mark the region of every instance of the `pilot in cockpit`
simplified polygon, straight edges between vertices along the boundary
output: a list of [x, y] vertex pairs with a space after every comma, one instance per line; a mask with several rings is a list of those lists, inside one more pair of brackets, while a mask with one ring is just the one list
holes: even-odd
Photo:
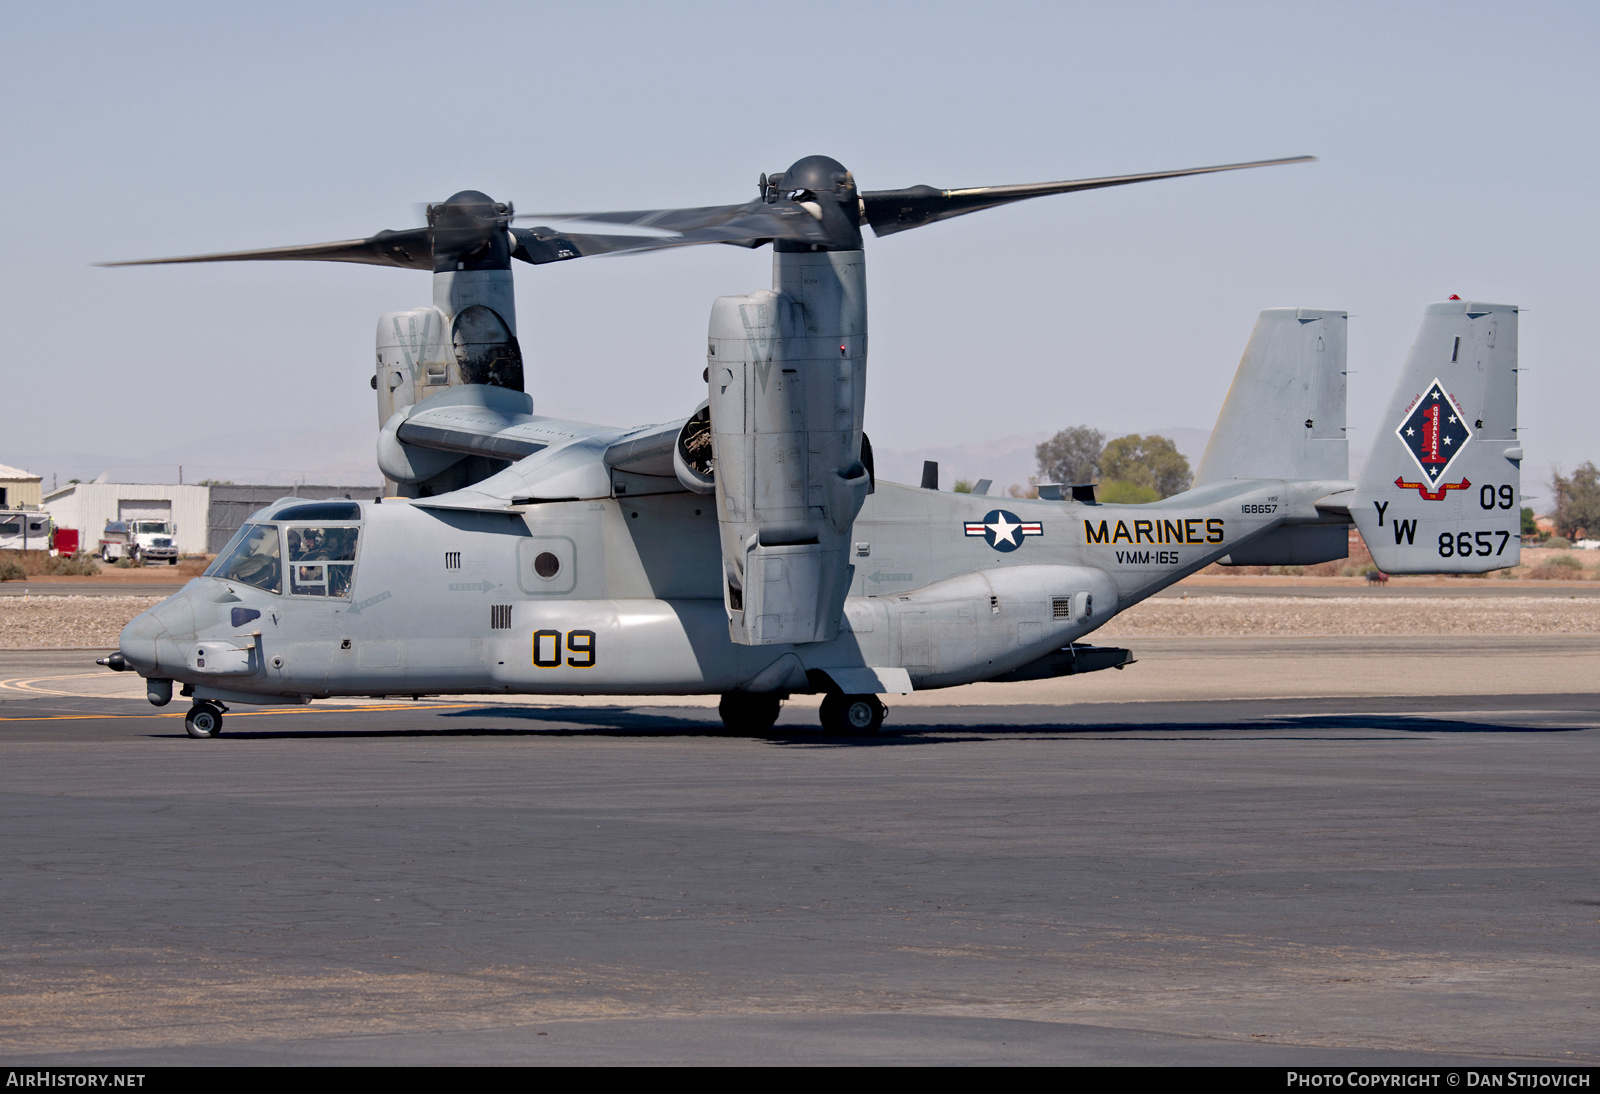
[[342, 598], [348, 597], [353, 575], [353, 566], [358, 528], [302, 526], [288, 530], [289, 559], [294, 565], [294, 591], [301, 595], [328, 596]]
[[[325, 530], [317, 527], [298, 529], [298, 548], [291, 542], [291, 559], [298, 561], [323, 561], [330, 557], [326, 548]], [[296, 532], [291, 532], [291, 541], [295, 538]]]

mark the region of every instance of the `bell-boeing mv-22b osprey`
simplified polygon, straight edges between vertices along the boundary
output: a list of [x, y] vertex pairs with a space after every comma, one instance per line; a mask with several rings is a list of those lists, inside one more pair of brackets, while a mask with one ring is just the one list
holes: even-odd
[[[341, 502], [287, 498], [254, 514], [201, 577], [129, 623], [107, 665], [145, 676], [152, 704], [169, 703], [175, 681], [194, 702], [185, 725], [195, 738], [218, 734], [227, 704], [296, 704], [330, 696], [411, 694], [717, 694], [729, 730], [765, 731], [791, 693], [822, 693], [821, 723], [835, 734], [872, 734], [885, 716], [879, 695], [986, 681], [1037, 680], [1124, 665], [1130, 652], [1080, 642], [1119, 612], [1208, 564], [1310, 564], [1346, 557], [1348, 524], [1359, 527], [1378, 565], [1388, 573], [1478, 573], [1518, 563], [1517, 307], [1455, 300], [1429, 306], [1360, 482], [1349, 480], [1346, 428], [1346, 313], [1288, 308], [1262, 311], [1190, 490], [1147, 505], [1097, 504], [1092, 485], [1046, 485], [1034, 501], [878, 481], [863, 424], [868, 333], [862, 225], [882, 236], [1024, 198], [1301, 159], [1021, 186], [861, 191], [841, 163], [816, 155], [761, 180], [759, 198], [744, 205], [543, 217], [587, 224], [591, 235], [513, 226], [514, 209], [471, 190], [429, 207], [427, 227], [336, 243], [164, 260], [314, 259], [431, 270], [434, 305], [381, 316], [377, 333], [378, 460], [389, 496]], [[510, 261], [541, 262], [714, 242], [775, 249], [773, 288], [714, 302], [700, 402], [684, 419], [622, 430], [538, 416], [524, 391]]]

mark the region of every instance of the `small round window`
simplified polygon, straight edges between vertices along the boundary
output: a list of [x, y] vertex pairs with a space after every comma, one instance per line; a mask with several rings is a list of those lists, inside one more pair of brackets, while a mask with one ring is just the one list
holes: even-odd
[[560, 571], [560, 561], [556, 555], [550, 552], [542, 552], [534, 559], [534, 569], [538, 576], [545, 579], [553, 578]]

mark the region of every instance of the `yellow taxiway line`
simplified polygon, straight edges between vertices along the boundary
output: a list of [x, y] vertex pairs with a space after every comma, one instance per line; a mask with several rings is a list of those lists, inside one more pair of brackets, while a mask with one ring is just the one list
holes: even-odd
[[[466, 703], [456, 704], [409, 703], [363, 706], [321, 707], [295, 706], [282, 709], [241, 711], [233, 709], [228, 710], [228, 718], [304, 713], [323, 714], [358, 712], [377, 712], [424, 709], [433, 710], [464, 709], [483, 705]], [[175, 712], [144, 714], [93, 714], [38, 716], [0, 716], [0, 722], [71, 720], [111, 720], [185, 717], [185, 713]]]
[[0, 680], [0, 689], [20, 691], [41, 694], [71, 695], [75, 693], [53, 691], [49, 689], [36, 688], [31, 685], [49, 681], [95, 677], [113, 678], [105, 677], [104, 672], [87, 672], [85, 673], [71, 674], [25, 679], [19, 678]]

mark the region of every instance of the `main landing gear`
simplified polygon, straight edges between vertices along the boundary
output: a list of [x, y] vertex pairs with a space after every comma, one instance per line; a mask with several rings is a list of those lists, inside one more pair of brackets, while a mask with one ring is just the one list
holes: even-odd
[[[876, 695], [849, 695], [830, 693], [824, 697], [819, 711], [822, 728], [830, 736], [871, 736], [877, 734], [885, 718], [886, 708]], [[728, 692], [722, 696], [718, 709], [725, 731], [737, 734], [761, 734], [771, 730], [780, 712], [782, 700], [777, 693]]]
[[775, 693], [728, 692], [722, 696], [718, 710], [724, 727], [729, 733], [746, 734], [759, 734], [767, 732], [775, 724], [781, 708], [781, 697]]
[[877, 734], [882, 725], [887, 710], [876, 695], [849, 695], [830, 693], [822, 701], [819, 714], [824, 731], [832, 736], [871, 736]]
[[190, 738], [207, 739], [221, 735], [224, 709], [220, 704], [203, 700], [196, 703], [187, 714], [185, 718], [185, 729]]

